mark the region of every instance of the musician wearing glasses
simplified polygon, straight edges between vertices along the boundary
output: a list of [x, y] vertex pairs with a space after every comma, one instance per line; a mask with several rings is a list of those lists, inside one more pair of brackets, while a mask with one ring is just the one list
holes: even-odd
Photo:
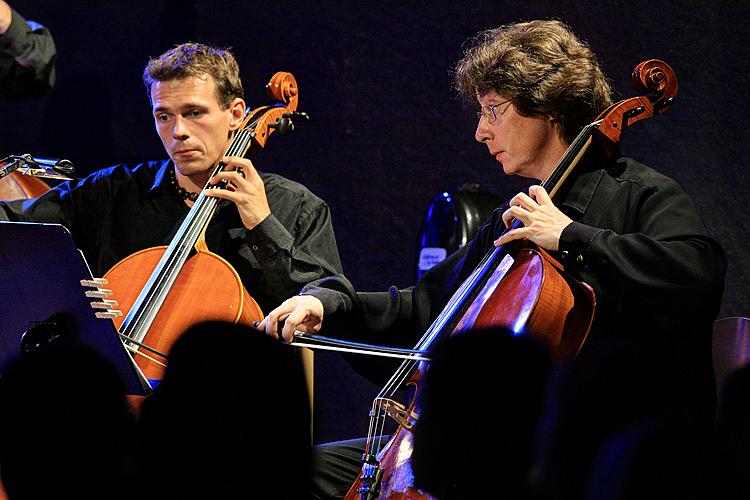
[[[711, 327], [720, 307], [726, 263], [723, 249], [709, 234], [693, 202], [674, 180], [628, 157], [594, 149], [587, 152], [553, 202], [546, 190], [537, 184], [515, 196], [485, 221], [472, 241], [426, 273], [415, 287], [378, 293], [360, 293], [341, 275], [314, 281], [267, 316], [263, 324], [268, 334], [291, 342], [295, 329], [364, 342], [412, 348], [463, 282], [493, 247], [525, 239], [548, 251], [563, 264], [566, 273], [594, 288], [597, 309], [584, 351], [603, 340], [628, 339], [651, 343], [686, 366], [681, 382], [691, 389], [696, 419], [712, 420], [715, 394], [711, 360]], [[475, 137], [508, 175], [545, 181], [581, 130], [612, 104], [612, 91], [592, 51], [560, 21], [533, 21], [504, 26], [478, 33], [455, 68], [455, 85], [462, 96], [478, 107]], [[318, 485], [333, 498], [351, 485], [361, 463], [352, 446], [319, 454], [319, 461], [342, 474], [341, 485], [319, 481]], [[359, 357], [351, 359], [363, 373], [378, 375], [376, 368]], [[522, 225], [502, 235], [515, 220]], [[348, 471], [340, 464], [352, 463]]]

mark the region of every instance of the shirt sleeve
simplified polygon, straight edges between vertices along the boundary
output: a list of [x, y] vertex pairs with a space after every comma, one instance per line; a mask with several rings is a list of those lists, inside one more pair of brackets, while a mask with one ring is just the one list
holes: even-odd
[[27, 21], [13, 9], [11, 23], [7, 31], [0, 36], [0, 100], [13, 101], [43, 96], [51, 90], [55, 81], [55, 70], [56, 48], [50, 31], [45, 27], [33, 21]]
[[562, 233], [560, 243], [560, 257], [565, 264], [577, 269], [584, 275], [595, 275], [603, 283], [614, 283], [647, 300], [670, 302], [684, 306], [698, 305], [721, 294], [726, 266], [723, 248], [709, 236], [702, 221], [689, 197], [674, 183], [655, 190], [642, 200], [633, 225], [636, 230], [619, 233], [611, 229], [602, 229], [578, 222], [571, 223]]
[[393, 286], [384, 292], [357, 292], [349, 280], [342, 273], [310, 283], [301, 290], [300, 295], [311, 295], [322, 301], [324, 309], [324, 333], [332, 336], [369, 343], [393, 345], [408, 345], [413, 338], [413, 323], [412, 308], [414, 287], [399, 289]]
[[98, 210], [90, 208], [96, 207], [101, 203], [97, 197], [97, 190], [91, 188], [92, 182], [89, 178], [75, 183], [70, 181], [66, 181], [50, 189], [37, 198], [6, 201], [0, 201], [0, 220], [7, 220], [17, 222], [40, 222], [61, 224], [70, 231], [78, 247], [85, 251], [90, 251], [96, 244], [96, 232], [89, 229], [96, 227]]
[[272, 213], [259, 224], [246, 234], [245, 243], [259, 263], [262, 273], [262, 286], [278, 303], [295, 294], [306, 284], [324, 277], [343, 272], [336, 244], [329, 207], [324, 203], [320, 203], [303, 217], [297, 220], [293, 235]]
[[496, 211], [483, 225], [473, 240], [425, 273], [415, 287], [400, 289], [393, 286], [383, 292], [357, 292], [349, 280], [343, 275], [332, 276], [311, 283], [302, 289], [301, 294], [314, 296], [322, 301], [324, 308], [324, 332], [329, 335], [363, 342], [411, 348], [440, 313], [463, 281], [469, 276], [492, 245], [497, 227], [500, 222], [500, 212]]
[[[492, 225], [487, 225], [474, 240], [426, 272], [415, 287], [400, 289], [394, 286], [383, 292], [357, 292], [349, 280], [343, 275], [330, 276], [309, 284], [302, 289], [301, 294], [314, 296], [322, 301], [324, 309], [324, 319], [321, 334], [370, 344], [412, 348], [441, 311], [460, 284], [473, 270], [486, 249], [483, 240], [490, 238]], [[354, 354], [344, 356], [355, 371], [375, 384], [381, 384], [393, 374], [398, 365], [394, 360]]]

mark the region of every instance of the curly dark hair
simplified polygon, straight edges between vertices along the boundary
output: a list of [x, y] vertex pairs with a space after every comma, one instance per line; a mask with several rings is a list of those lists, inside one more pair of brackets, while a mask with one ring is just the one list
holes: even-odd
[[463, 57], [457, 64], [455, 70], [455, 87], [466, 100], [476, 103], [476, 98], [492, 91], [507, 99], [511, 99], [518, 112], [525, 116], [551, 116], [560, 124], [560, 136], [569, 144], [581, 129], [612, 103], [610, 86], [590, 48], [576, 37], [567, 25], [557, 20], [537, 20], [507, 25], [481, 32], [471, 39]]
[[239, 72], [239, 67], [232, 53], [227, 49], [221, 49], [198, 43], [184, 43], [171, 49], [155, 59], [150, 59], [143, 73], [143, 80], [150, 98], [151, 85], [156, 81], [167, 81], [192, 77], [204, 77], [208, 75], [214, 78], [216, 88], [216, 97], [222, 108], [226, 109], [231, 101], [237, 97], [242, 98], [244, 94]]

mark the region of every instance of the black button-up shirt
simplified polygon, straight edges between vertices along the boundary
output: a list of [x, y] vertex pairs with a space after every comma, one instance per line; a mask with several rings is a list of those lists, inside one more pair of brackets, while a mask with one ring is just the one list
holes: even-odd
[[[142, 249], [169, 244], [189, 210], [184, 201], [175, 195], [165, 174], [167, 168], [175, 168], [170, 161], [144, 163], [134, 167], [119, 165], [92, 174], [81, 181], [63, 183], [36, 199], [0, 203], [8, 220], [59, 223], [67, 227], [86, 258], [95, 276], [101, 276], [120, 260]], [[251, 230], [245, 228], [234, 204], [221, 200], [205, 234], [208, 249], [227, 260], [237, 271], [245, 287], [266, 313], [299, 290], [306, 283], [342, 271], [328, 206], [303, 186], [278, 175], [261, 173], [272, 214]]]

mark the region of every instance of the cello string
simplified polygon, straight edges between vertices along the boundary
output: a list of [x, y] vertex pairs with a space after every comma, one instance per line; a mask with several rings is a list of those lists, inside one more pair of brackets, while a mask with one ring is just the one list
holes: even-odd
[[[175, 238], [166, 250], [155, 271], [140, 294], [123, 325], [122, 332], [129, 338], [142, 342], [151, 323], [161, 307], [171, 286], [193, 248], [195, 242], [203, 231], [214, 212], [218, 199], [207, 197], [201, 192], [191, 211], [181, 225]], [[236, 133], [234, 138], [227, 150], [225, 156], [234, 156], [237, 152], [246, 148], [251, 135], [243, 128]], [[212, 176], [222, 169], [219, 162]]]
[[[189, 254], [192, 250], [195, 241], [197, 240], [214, 213], [218, 200], [215, 198], [208, 197], [201, 193], [195, 203], [194, 215], [187, 220], [183, 224], [187, 231], [180, 231], [177, 236], [180, 240], [180, 249], [181, 253]], [[248, 141], [248, 134], [244, 129], [237, 132], [234, 139], [227, 150], [224, 156], [236, 156], [238, 151], [242, 150]], [[222, 164], [220, 161], [213, 172], [212, 177], [217, 173], [223, 170]], [[180, 259], [176, 259], [173, 263], [174, 267], [181, 267]], [[176, 270], [170, 269], [166, 272], [171, 273]]]
[[166, 251], [133, 307], [129, 316], [133, 313], [133, 323], [129, 322], [127, 317], [123, 327], [123, 333], [130, 337], [142, 342], [150, 322], [162, 304], [169, 286], [170, 276], [176, 276], [175, 270], [182, 267], [191, 248], [185, 244], [189, 229], [198, 215], [204, 210], [208, 201], [201, 193], [194, 206], [198, 205], [195, 210], [191, 210], [172, 241]]
[[[492, 256], [499, 252], [499, 249], [495, 248], [485, 256], [477, 267], [461, 285], [457, 291], [451, 298], [448, 303], [422, 337], [418, 343], [416, 349], [423, 351], [429, 350], [434, 343], [434, 339], [441, 333], [454, 310], [458, 308], [459, 302], [468, 291], [469, 287], [475, 284], [483, 270], [489, 267], [489, 263], [493, 261]], [[415, 366], [414, 362], [405, 361], [399, 368], [386, 385], [380, 396], [385, 396], [385, 394], [392, 396], [398, 388], [406, 382], [406, 377], [411, 373]]]
[[[169, 277], [177, 274], [192, 251], [195, 243], [203, 232], [214, 213], [218, 202], [217, 198], [207, 197], [201, 192], [194, 205], [194, 209], [188, 215], [176, 237], [179, 243], [173, 257], [164, 271], [165, 281], [160, 283], [160, 287], [168, 288], [172, 283], [167, 283]], [[234, 156], [246, 146], [249, 134], [244, 129], [237, 132], [232, 142], [226, 151], [225, 156]], [[212, 172], [212, 177], [224, 169], [220, 161]]]
[[[148, 322], [148, 318], [155, 315], [166, 297], [162, 297], [173, 281], [169, 278], [176, 275], [182, 267], [194, 245], [189, 242], [197, 240], [214, 211], [216, 204], [216, 199], [206, 197], [201, 193], [179, 230], [175, 238], [168, 248], [151, 281], [146, 285], [144, 298], [146, 306], [132, 308], [136, 313], [133, 317], [133, 328], [129, 327], [131, 321], [126, 321], [124, 331], [128, 337], [133, 337], [142, 342], [145, 335], [144, 323]], [[243, 128], [236, 133], [224, 156], [233, 156], [239, 151], [245, 149], [249, 140], [249, 133]], [[212, 176], [222, 169], [220, 162], [213, 172]], [[131, 329], [141, 333], [129, 333]]]
[[166, 367], [166, 364], [162, 362], [140, 350], [136, 347], [125, 345], [126, 349], [133, 353], [134, 355], [138, 355], [142, 356], [151, 361], [163, 367]]
[[576, 166], [580, 157], [586, 150], [590, 143], [589, 141], [593, 133], [599, 126], [603, 120], [598, 120], [585, 126], [566, 150], [555, 168], [552, 172], [540, 185], [549, 193], [551, 198], [554, 198], [556, 192], [566, 179], [568, 175]]
[[[371, 453], [372, 447], [371, 440], [374, 435], [374, 427], [376, 420], [372, 418], [377, 412], [377, 403], [378, 399], [376, 397], [372, 403], [370, 414], [371, 418], [369, 420], [368, 432], [368, 436], [366, 441], [365, 450], [366, 453]], [[376, 456], [377, 452], [372, 455]]]

